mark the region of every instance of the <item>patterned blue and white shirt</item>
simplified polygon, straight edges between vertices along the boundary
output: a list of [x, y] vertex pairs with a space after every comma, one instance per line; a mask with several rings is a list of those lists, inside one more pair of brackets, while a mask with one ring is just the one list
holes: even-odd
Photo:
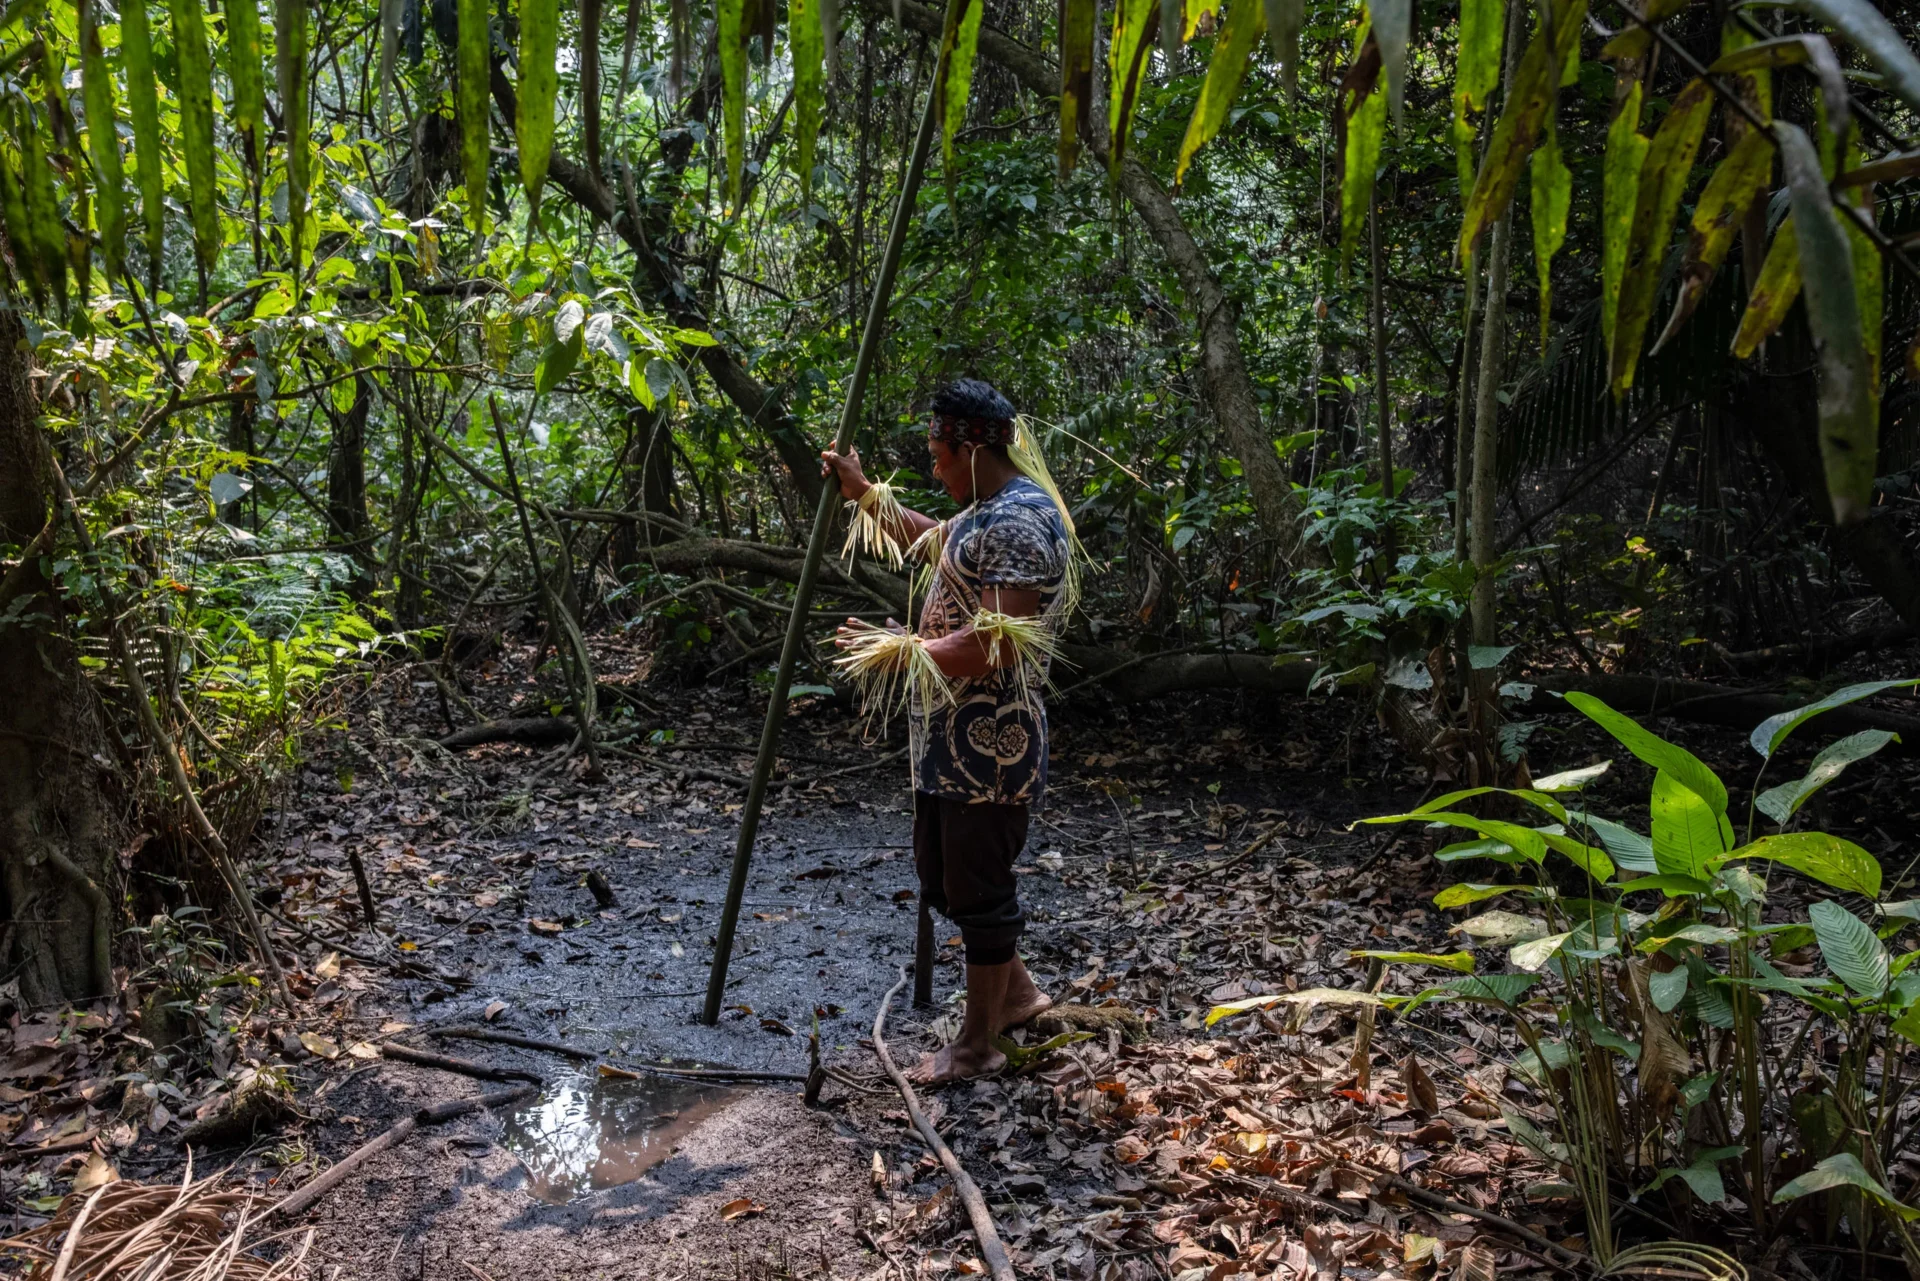
[[[953, 682], [954, 704], [930, 712], [913, 705], [909, 718], [914, 787], [919, 791], [968, 802], [1040, 805], [1047, 778], [1047, 721], [1042, 693], [1046, 671], [1021, 673], [1010, 666]], [[1069, 556], [1068, 535], [1060, 513], [1044, 489], [1026, 476], [1017, 476], [989, 498], [976, 502], [948, 521], [944, 546], [922, 613], [918, 635], [931, 640], [963, 629], [980, 610], [984, 589], [991, 587], [1038, 591], [1041, 617], [1057, 627], [1065, 618], [1064, 580]]]

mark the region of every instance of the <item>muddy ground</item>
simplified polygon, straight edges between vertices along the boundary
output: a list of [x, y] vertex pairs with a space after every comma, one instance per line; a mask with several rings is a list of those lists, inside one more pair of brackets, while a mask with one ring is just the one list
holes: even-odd
[[[784, 742], [790, 756], [763, 823], [719, 1024], [698, 1023], [760, 705], [753, 695], [638, 687], [604, 783], [588, 785], [554, 753], [501, 743], [448, 754], [435, 690], [402, 674], [362, 689], [266, 831], [277, 912], [304, 1000], [297, 1030], [261, 1018], [213, 1048], [214, 1065], [283, 1064], [300, 1091], [302, 1119], [240, 1147], [199, 1153], [264, 1189], [291, 1190], [420, 1105], [500, 1087], [376, 1057], [383, 1039], [542, 1075], [534, 1102], [428, 1129], [358, 1172], [309, 1215], [320, 1277], [513, 1278], [945, 1275], [977, 1268], [977, 1251], [935, 1168], [876, 1069], [868, 1038], [877, 1004], [911, 955], [916, 912], [905, 763], [844, 708], [820, 696], [797, 701]], [[1413, 827], [1346, 829], [1355, 818], [1409, 808], [1430, 791], [1351, 704], [1215, 695], [1131, 710], [1078, 705], [1056, 713], [1053, 789], [1022, 868], [1029, 966], [1062, 1002], [1125, 1007], [1141, 1017], [1144, 1044], [1115, 1028], [997, 1082], [945, 1090], [931, 1105], [985, 1192], [1024, 1272], [1107, 1281], [1227, 1277], [1236, 1258], [1277, 1275], [1396, 1273], [1405, 1222], [1361, 1224], [1330, 1163], [1378, 1147], [1395, 1170], [1453, 1160], [1477, 1206], [1517, 1190], [1523, 1156], [1472, 1103], [1506, 1091], [1496, 1034], [1472, 1022], [1382, 1034], [1372, 1086], [1352, 1069], [1352, 1019], [1322, 1010], [1304, 1028], [1266, 1017], [1203, 1025], [1212, 1003], [1282, 989], [1358, 984], [1350, 947], [1454, 947], [1427, 898], [1454, 877], [1428, 859], [1434, 840]], [[571, 1044], [620, 1064], [703, 1064], [799, 1074], [816, 1018], [826, 1059], [841, 1071], [812, 1109], [788, 1081], [725, 1089], [614, 1080], [548, 1053], [432, 1035], [478, 1025]], [[1298, 1179], [1320, 1209], [1260, 1240], [1223, 1209], [1238, 1176], [1191, 1135], [1204, 1121], [1243, 1145], [1292, 1129]], [[1831, 827], [1863, 838], [1893, 872], [1911, 858], [1913, 764], [1890, 762], [1829, 789], [1819, 802]], [[895, 1007], [888, 1035], [903, 1060], [952, 1029], [961, 965], [944, 922], [934, 1010]], [[1536, 774], [1624, 755], [1573, 721], [1549, 722], [1529, 742]], [[122, 1176], [164, 1180], [180, 1170], [179, 1128], [212, 1093], [121, 1154]], [[1418, 1131], [1391, 1065], [1412, 1049], [1454, 1102]], [[1588, 798], [1597, 811], [1643, 823], [1645, 779], [1629, 760]], [[486, 711], [524, 710], [525, 685], [510, 653], [481, 678], [474, 699]], [[1711, 760], [1750, 769], [1737, 735], [1669, 727]], [[1425, 1233], [1465, 1249], [1476, 1230], [1403, 1206]], [[366, 930], [347, 853], [366, 866], [382, 919]], [[1184, 1108], [1200, 1119], [1148, 1124], [1151, 1150], [1114, 1127]], [[1534, 1226], [1557, 1238], [1577, 1214], [1546, 1200]], [[602, 908], [585, 881], [604, 874], [615, 902]]]

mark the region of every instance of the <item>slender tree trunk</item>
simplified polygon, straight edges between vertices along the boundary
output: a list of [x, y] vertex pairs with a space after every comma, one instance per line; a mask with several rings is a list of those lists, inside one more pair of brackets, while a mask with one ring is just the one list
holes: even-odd
[[[1392, 443], [1390, 399], [1388, 390], [1384, 304], [1383, 265], [1380, 235], [1377, 187], [1372, 196], [1369, 221], [1370, 239], [1370, 277], [1371, 331], [1377, 416], [1378, 454], [1383, 498], [1390, 501], [1396, 497]], [[1384, 532], [1385, 566], [1383, 577], [1390, 575], [1397, 556], [1393, 529], [1390, 522]]]
[[[367, 503], [365, 465], [366, 427], [371, 410], [372, 396], [369, 379], [363, 374], [355, 378], [355, 395], [349, 410], [341, 415], [328, 408], [332, 425], [327, 474], [327, 511], [329, 527], [329, 545], [350, 554], [363, 568], [371, 559], [369, 536], [371, 522]], [[355, 574], [356, 594], [364, 594], [371, 586], [371, 577], [362, 569]]]
[[[635, 425], [622, 465], [625, 505], [649, 514], [682, 520], [680, 497], [672, 465], [672, 424], [664, 408], [654, 413], [638, 408], [630, 411]], [[668, 532], [642, 522], [622, 525], [615, 534], [613, 545], [614, 568], [622, 572], [639, 561], [641, 548], [663, 541]]]
[[1499, 387], [1505, 338], [1505, 318], [1511, 213], [1496, 221], [1489, 235], [1486, 303], [1475, 401], [1470, 536], [1470, 550], [1477, 572], [1471, 601], [1471, 636], [1474, 645], [1489, 646], [1496, 644], [1495, 581], [1491, 570], [1499, 558], [1496, 522]]
[[[107, 994], [112, 990], [112, 941], [121, 894], [114, 854], [126, 837], [124, 788], [98, 702], [83, 675], [63, 598], [34, 566], [25, 566], [26, 586], [0, 620], [0, 669], [21, 675], [0, 705], [0, 912], [11, 924], [12, 950], [0, 961], [20, 976], [22, 999], [31, 1004], [51, 1004]], [[0, 544], [24, 545], [41, 532], [53, 510], [51, 461], [29, 381], [29, 360], [18, 312], [0, 311]]]

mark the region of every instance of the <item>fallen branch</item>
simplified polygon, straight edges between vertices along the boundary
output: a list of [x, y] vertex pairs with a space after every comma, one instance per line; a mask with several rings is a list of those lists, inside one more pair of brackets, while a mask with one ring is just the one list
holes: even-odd
[[995, 1281], [1016, 1281], [1016, 1275], [979, 1189], [924, 1112], [911, 1086], [892, 1058], [883, 1036], [885, 1020], [892, 1000], [908, 983], [911, 974], [903, 967], [901, 978], [882, 998], [872, 1030], [872, 1042], [877, 1057], [899, 1091], [914, 1126], [940, 1159], [966, 1209], [986, 1263]]
[[485, 721], [459, 729], [437, 741], [440, 746], [453, 751], [492, 743], [509, 742], [535, 747], [552, 747], [573, 741], [577, 731], [574, 722], [567, 717], [520, 717]]
[[513, 1089], [492, 1092], [466, 1099], [452, 1100], [420, 1109], [348, 1155], [274, 1207], [272, 1214], [288, 1219], [303, 1213], [373, 1157], [403, 1142], [420, 1126], [435, 1125], [475, 1112], [515, 1103], [536, 1093], [537, 1086], [524, 1085]]
[[516, 1069], [498, 1068], [475, 1062], [415, 1049], [386, 1041], [379, 1047], [384, 1058], [460, 1074], [478, 1079], [502, 1082], [509, 1081], [521, 1081], [544, 1084], [544, 1079], [537, 1074]]
[[[432, 1030], [429, 1035], [505, 1044], [554, 1054], [584, 1062], [605, 1060], [608, 1056], [563, 1043], [535, 1038], [504, 1030], [461, 1026]], [[677, 1067], [640, 1064], [615, 1064], [608, 1063], [617, 1072], [654, 1075], [693, 1080], [732, 1081], [806, 1081], [807, 1074], [748, 1069]], [[679, 996], [700, 995], [699, 991], [674, 994]]]
[[502, 1044], [551, 1053], [579, 1061], [593, 1061], [602, 1057], [599, 1053], [560, 1043], [525, 1036], [510, 1031], [470, 1027], [453, 1027], [432, 1030], [429, 1034], [435, 1037], [457, 1038]]

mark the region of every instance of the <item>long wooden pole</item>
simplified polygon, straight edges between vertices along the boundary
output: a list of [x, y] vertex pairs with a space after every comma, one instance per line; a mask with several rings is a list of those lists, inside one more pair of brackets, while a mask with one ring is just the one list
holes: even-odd
[[[811, 602], [839, 494], [831, 480], [823, 488], [801, 572], [744, 807], [701, 1020], [708, 1025], [716, 1024], [724, 997], [731, 949], [762, 809]], [[859, 416], [866, 383], [882, 334], [903, 246], [924, 174], [936, 121], [936, 104], [945, 68], [944, 57], [935, 68], [909, 162], [896, 205], [834, 442], [835, 453], [848, 450]]]

